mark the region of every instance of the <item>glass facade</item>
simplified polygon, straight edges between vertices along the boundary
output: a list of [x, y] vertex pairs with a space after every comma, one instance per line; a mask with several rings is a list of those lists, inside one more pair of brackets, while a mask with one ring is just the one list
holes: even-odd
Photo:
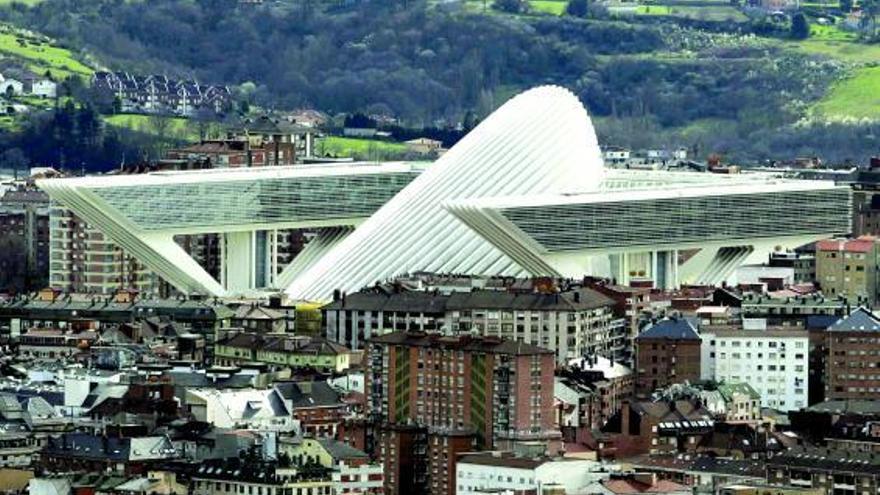
[[847, 186], [820, 190], [749, 193], [658, 199], [630, 199], [618, 202], [598, 202], [506, 208], [501, 210], [502, 215], [550, 251], [556, 251], [654, 245], [660, 243], [667, 245], [740, 239], [773, 238], [782, 234], [788, 236], [850, 232], [851, 194]]
[[132, 185], [94, 188], [90, 191], [145, 231], [233, 226], [238, 225], [306, 222], [368, 217], [420, 174], [414, 170], [406, 172], [392, 172], [350, 175], [338, 175], [303, 177], [283, 177], [154, 185]]

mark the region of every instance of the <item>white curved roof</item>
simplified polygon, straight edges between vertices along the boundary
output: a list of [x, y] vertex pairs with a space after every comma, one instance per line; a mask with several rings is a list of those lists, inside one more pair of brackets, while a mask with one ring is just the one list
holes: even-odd
[[516, 96], [491, 115], [436, 162], [317, 262], [295, 279], [286, 291], [293, 297], [318, 300], [328, 299], [334, 290], [354, 291], [380, 280], [415, 270], [477, 274], [524, 274], [521, 267], [443, 208], [442, 204], [450, 200], [494, 196], [556, 193], [568, 190], [587, 191], [597, 188], [604, 174], [603, 162], [593, 127], [583, 106], [573, 94], [559, 87], [546, 86], [533, 89]]

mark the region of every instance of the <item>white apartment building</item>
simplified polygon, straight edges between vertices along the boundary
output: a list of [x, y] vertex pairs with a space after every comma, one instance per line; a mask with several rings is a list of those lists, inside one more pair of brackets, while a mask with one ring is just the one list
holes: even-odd
[[809, 345], [807, 332], [803, 330], [789, 330], [773, 329], [763, 330], [713, 329], [709, 327], [701, 332], [702, 339], [701, 360], [701, 378], [732, 383], [748, 383], [761, 395], [761, 406], [786, 411], [799, 409], [807, 406], [809, 373], [808, 358]]
[[545, 458], [519, 457], [498, 452], [466, 454], [456, 463], [456, 495], [482, 495], [488, 493], [526, 493], [530, 491], [540, 494], [547, 490], [564, 490], [564, 493], [582, 493], [585, 488], [591, 484], [609, 477], [606, 466], [597, 461], [568, 459], [556, 460]]

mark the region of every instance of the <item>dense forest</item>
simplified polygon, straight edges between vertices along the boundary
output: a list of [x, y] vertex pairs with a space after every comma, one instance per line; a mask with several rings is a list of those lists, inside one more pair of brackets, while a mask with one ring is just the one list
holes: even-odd
[[632, 146], [681, 145], [747, 159], [777, 158], [794, 154], [818, 154], [832, 161], [861, 160], [877, 150], [875, 126], [861, 123], [817, 124], [803, 121], [805, 105], [820, 98], [845, 69], [835, 63], [785, 51], [750, 34], [754, 27], [719, 23], [695, 26], [683, 23], [570, 17], [511, 16], [467, 11], [461, 3], [381, 2], [330, 5], [310, 1], [240, 7], [235, 0], [157, 0], [146, 2], [115, 0], [55, 0], [28, 7], [18, 4], [0, 10], [1, 19], [51, 35], [74, 47], [81, 47], [112, 67], [226, 82], [239, 87], [239, 97], [266, 108], [312, 107], [333, 113], [354, 111], [395, 116], [412, 127], [460, 122], [468, 111], [482, 117], [513, 93], [533, 85], [551, 83], [569, 87], [588, 106], [604, 142]]

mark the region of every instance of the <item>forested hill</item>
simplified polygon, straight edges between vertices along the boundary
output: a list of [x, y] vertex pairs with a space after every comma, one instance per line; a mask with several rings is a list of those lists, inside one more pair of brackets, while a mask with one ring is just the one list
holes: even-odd
[[844, 71], [839, 64], [783, 50], [775, 43], [746, 34], [747, 27], [731, 26], [727, 32], [711, 32], [673, 23], [627, 21], [603, 18], [583, 19], [561, 16], [515, 16], [482, 12], [471, 3], [367, 2], [346, 6], [310, 0], [268, 2], [261, 6], [239, 5], [233, 0], [47, 0], [32, 7], [15, 4], [0, 11], [4, 21], [44, 32], [89, 52], [107, 65], [138, 71], [197, 77], [255, 89], [247, 97], [261, 106], [287, 108], [307, 106], [331, 112], [364, 112], [394, 115], [415, 126], [442, 120], [457, 123], [468, 110], [483, 116], [514, 92], [536, 84], [555, 83], [571, 88], [596, 116], [603, 141], [635, 146], [672, 144], [754, 159], [818, 153], [832, 160], [863, 159], [878, 147], [864, 137], [880, 135], [874, 124], [803, 125], [806, 107], [820, 98]]

